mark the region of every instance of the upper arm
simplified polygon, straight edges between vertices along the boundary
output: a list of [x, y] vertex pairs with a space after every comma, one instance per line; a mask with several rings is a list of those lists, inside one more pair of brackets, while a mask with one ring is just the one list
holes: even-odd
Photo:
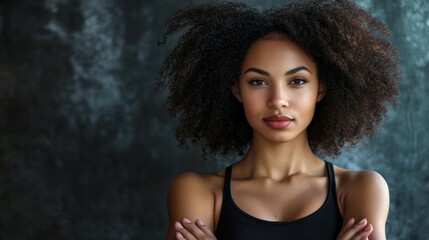
[[168, 204], [169, 226], [167, 235], [167, 239], [175, 239], [175, 232], [174, 225], [176, 221], [181, 222], [185, 217], [194, 222], [195, 220], [200, 219], [213, 231], [214, 227], [214, 219], [213, 215], [214, 211], [214, 197], [213, 192], [205, 179], [201, 175], [189, 172], [180, 174], [174, 178], [170, 185], [168, 192]]
[[389, 192], [387, 183], [381, 175], [375, 172], [367, 171], [362, 171], [353, 175], [347, 186], [347, 192], [344, 201], [343, 217], [345, 221], [353, 217], [357, 220], [364, 218], [368, 219], [368, 223], [373, 224], [374, 230], [368, 239], [378, 240], [382, 240], [386, 239], [385, 232], [385, 227], [387, 219], [389, 207]]

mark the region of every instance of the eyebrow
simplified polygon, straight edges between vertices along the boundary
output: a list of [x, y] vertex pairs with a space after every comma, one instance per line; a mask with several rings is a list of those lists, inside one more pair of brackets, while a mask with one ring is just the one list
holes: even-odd
[[[285, 74], [286, 75], [291, 75], [300, 71], [304, 71], [303, 70], [310, 72], [308, 73], [312, 73], [307, 67], [303, 66], [298, 66], [300, 67], [297, 67], [287, 71]], [[250, 68], [249, 68], [243, 73], [251, 72], [255, 72], [261, 74], [261, 75], [270, 76], [269, 72], [268, 72], [264, 70], [252, 67]]]

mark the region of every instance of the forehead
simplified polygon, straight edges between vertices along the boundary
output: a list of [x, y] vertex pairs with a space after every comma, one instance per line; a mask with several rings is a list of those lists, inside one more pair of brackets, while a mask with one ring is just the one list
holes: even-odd
[[280, 36], [277, 36], [273, 38], [265, 38], [255, 41], [248, 50], [245, 58], [242, 65], [242, 69], [249, 67], [258, 67], [269, 70], [269, 69], [273, 68], [273, 69], [281, 67], [281, 68], [288, 69], [293, 68], [299, 66], [305, 66], [311, 70], [316, 71], [316, 64], [312, 58], [304, 52], [301, 48], [288, 38]]

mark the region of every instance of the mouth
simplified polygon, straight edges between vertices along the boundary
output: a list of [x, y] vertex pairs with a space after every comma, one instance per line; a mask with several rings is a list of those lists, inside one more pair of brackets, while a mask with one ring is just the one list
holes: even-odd
[[263, 119], [268, 126], [275, 129], [280, 129], [287, 128], [293, 121], [293, 119], [283, 115], [272, 115]]

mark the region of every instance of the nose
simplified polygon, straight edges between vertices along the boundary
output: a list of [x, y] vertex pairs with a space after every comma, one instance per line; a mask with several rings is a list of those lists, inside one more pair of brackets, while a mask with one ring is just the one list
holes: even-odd
[[285, 108], [289, 106], [289, 103], [286, 92], [283, 88], [279, 86], [272, 89], [271, 95], [269, 100], [268, 101], [268, 107], [272, 109], [280, 109]]

